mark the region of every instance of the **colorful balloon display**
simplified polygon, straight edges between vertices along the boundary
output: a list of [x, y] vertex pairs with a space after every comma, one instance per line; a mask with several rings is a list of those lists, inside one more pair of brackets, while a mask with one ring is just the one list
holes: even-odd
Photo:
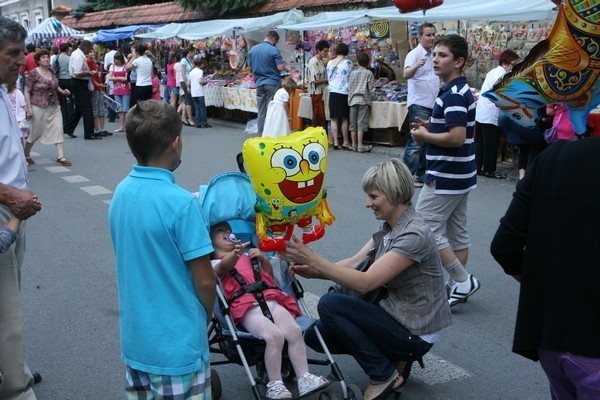
[[394, 5], [399, 9], [401, 13], [408, 13], [420, 10], [423, 10], [423, 14], [427, 10], [441, 5], [443, 2], [443, 0], [394, 0]]
[[539, 117], [538, 110], [547, 104], [556, 103], [565, 103], [569, 110], [569, 118], [577, 134], [585, 133], [588, 114], [600, 103], [600, 86], [597, 81], [600, 70], [600, 0], [566, 0], [558, 6], [557, 19], [548, 37], [533, 48], [525, 59], [519, 64], [488, 92], [482, 94], [495, 103], [497, 107], [518, 123], [526, 127], [534, 127]]
[[[242, 149], [245, 166], [257, 196], [255, 207], [257, 236], [259, 241], [259, 248], [263, 251], [285, 251], [285, 241], [291, 238], [294, 226], [297, 225], [303, 229], [302, 240], [307, 243], [320, 239], [324, 234], [326, 225], [331, 225], [335, 218], [330, 211], [326, 199], [326, 191], [323, 187], [327, 161], [328, 140], [326, 132], [321, 128], [309, 128], [303, 131], [280, 137], [257, 137], [246, 140]], [[313, 216], [318, 219], [320, 225], [313, 225]]]

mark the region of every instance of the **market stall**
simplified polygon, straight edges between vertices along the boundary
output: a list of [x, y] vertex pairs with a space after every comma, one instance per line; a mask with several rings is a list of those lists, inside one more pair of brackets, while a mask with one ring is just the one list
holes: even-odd
[[29, 32], [26, 41], [29, 43], [37, 41], [48, 40], [60, 38], [79, 37], [83, 35], [83, 32], [71, 28], [63, 24], [53, 17], [50, 17]]

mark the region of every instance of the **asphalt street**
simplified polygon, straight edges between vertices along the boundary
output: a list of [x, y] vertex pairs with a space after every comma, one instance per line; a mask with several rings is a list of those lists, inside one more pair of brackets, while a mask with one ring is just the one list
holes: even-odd
[[[107, 212], [114, 189], [129, 172], [134, 161], [123, 133], [97, 141], [84, 141], [80, 125], [77, 139], [65, 138], [65, 155], [74, 164], [70, 167], [58, 167], [53, 146], [35, 145], [31, 153], [37, 164], [30, 167], [30, 183], [43, 205], [43, 211], [27, 222], [27, 254], [22, 276], [22, 299], [25, 319], [27, 360], [31, 369], [42, 374], [43, 382], [34, 388], [39, 400], [85, 399], [123, 399], [125, 370], [120, 358], [115, 260], [108, 229]], [[540, 400], [549, 398], [547, 382], [540, 366], [511, 353], [512, 338], [519, 285], [504, 273], [489, 254], [489, 244], [512, 196], [515, 181], [480, 178], [477, 189], [470, 194], [468, 217], [472, 244], [468, 267], [481, 281], [481, 288], [468, 302], [453, 308], [453, 325], [446, 329], [425, 360], [426, 370], [416, 367], [401, 398], [417, 400], [434, 399], [479, 399]], [[401, 156], [401, 148], [386, 148], [377, 146], [372, 153], [364, 154], [342, 151], [330, 151], [326, 181], [329, 205], [337, 220], [327, 230], [325, 237], [312, 245], [315, 250], [333, 261], [355, 253], [380, 225], [364, 206], [366, 198], [359, 183], [366, 168], [392, 156]], [[194, 193], [218, 173], [237, 170], [235, 156], [248, 136], [243, 131], [245, 125], [216, 119], [211, 121], [212, 129], [183, 128], [183, 163], [176, 171], [177, 183]], [[228, 365], [217, 367], [223, 386], [223, 399], [253, 399], [243, 367]], [[354, 360], [347, 356], [335, 356], [346, 379], [364, 389], [369, 382]], [[319, 296], [326, 291], [330, 282], [302, 280], [310, 304], [314, 305]], [[329, 370], [314, 366], [312, 372], [327, 375]], [[512, 165], [502, 165], [503, 169], [513, 172]], [[108, 128], [114, 130], [118, 125], [108, 123]]]

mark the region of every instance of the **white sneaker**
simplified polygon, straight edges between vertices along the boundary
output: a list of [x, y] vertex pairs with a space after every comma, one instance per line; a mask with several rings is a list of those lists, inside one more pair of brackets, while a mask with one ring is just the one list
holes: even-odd
[[266, 397], [270, 399], [292, 399], [292, 394], [286, 387], [281, 380], [276, 380], [268, 383], [267, 388]]
[[480, 288], [480, 284], [476, 277], [475, 278], [472, 274], [468, 274], [468, 279], [464, 282], [452, 282], [448, 300], [450, 307], [460, 303], [466, 302], [468, 297], [474, 293]]
[[330, 382], [324, 377], [314, 375], [308, 372], [306, 372], [303, 376], [298, 379], [298, 385], [299, 395], [301, 397], [325, 387], [329, 385]]

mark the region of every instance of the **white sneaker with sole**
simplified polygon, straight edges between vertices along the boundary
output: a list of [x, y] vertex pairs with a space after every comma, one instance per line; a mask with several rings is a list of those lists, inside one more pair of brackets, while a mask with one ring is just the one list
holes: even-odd
[[480, 288], [480, 284], [476, 277], [469, 273], [466, 282], [452, 282], [448, 300], [450, 307], [460, 303], [466, 302], [468, 298]]
[[298, 379], [298, 384], [299, 396], [304, 396], [325, 387], [329, 385], [330, 382], [324, 377], [314, 375], [308, 372], [306, 372], [303, 376]]
[[270, 399], [292, 399], [292, 394], [286, 387], [281, 380], [276, 380], [268, 383], [267, 388], [266, 397]]

